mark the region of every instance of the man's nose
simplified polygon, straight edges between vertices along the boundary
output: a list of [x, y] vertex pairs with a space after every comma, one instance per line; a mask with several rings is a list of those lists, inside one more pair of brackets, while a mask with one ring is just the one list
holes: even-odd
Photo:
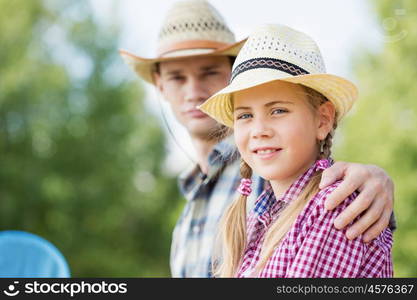
[[190, 78], [187, 82], [185, 89], [185, 100], [187, 101], [199, 103], [208, 99], [211, 95], [207, 92], [207, 88], [202, 82], [195, 78]]

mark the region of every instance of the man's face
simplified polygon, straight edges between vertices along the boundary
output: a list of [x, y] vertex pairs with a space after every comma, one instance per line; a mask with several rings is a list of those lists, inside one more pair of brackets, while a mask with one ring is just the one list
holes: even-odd
[[225, 56], [207, 56], [203, 57], [195, 57], [160, 63], [159, 72], [155, 74], [155, 81], [158, 89], [169, 103], [178, 121], [187, 129], [191, 136], [200, 138], [209, 139], [214, 129], [219, 125], [216, 121], [196, 108], [216, 92], [223, 88], [228, 84], [231, 74], [231, 64], [229, 58]]

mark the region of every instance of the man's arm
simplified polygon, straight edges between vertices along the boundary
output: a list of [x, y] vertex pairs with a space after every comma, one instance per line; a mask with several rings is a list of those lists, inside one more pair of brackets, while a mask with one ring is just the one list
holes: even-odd
[[359, 195], [335, 220], [334, 224], [336, 228], [341, 229], [353, 221], [357, 216], [366, 211], [361, 218], [357, 221], [347, 230], [346, 235], [348, 239], [353, 239], [362, 234], [364, 242], [369, 242], [378, 236], [389, 224], [393, 209], [393, 198], [394, 187], [393, 182], [383, 169], [373, 165], [364, 165], [355, 163], [337, 162], [334, 165], [324, 171], [320, 185], [320, 190], [340, 179], [344, 181], [328, 197], [325, 204], [326, 209], [332, 210], [340, 204], [345, 199], [355, 191], [359, 191]]

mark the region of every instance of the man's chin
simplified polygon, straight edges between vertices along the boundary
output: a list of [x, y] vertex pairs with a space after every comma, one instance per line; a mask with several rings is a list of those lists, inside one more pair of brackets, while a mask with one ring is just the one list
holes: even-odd
[[206, 122], [195, 122], [195, 121], [187, 123], [187, 129], [190, 135], [194, 137], [206, 140], [210, 140], [214, 139], [219, 136], [221, 129], [221, 128], [218, 123], [212, 120], [211, 119], [208, 123], [206, 119]]

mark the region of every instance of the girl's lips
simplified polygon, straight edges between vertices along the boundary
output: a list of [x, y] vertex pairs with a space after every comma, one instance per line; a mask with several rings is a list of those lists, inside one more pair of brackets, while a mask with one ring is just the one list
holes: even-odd
[[253, 152], [256, 156], [262, 159], [271, 159], [275, 157], [279, 154], [282, 149], [280, 148], [266, 148], [262, 149], [255, 149]]

